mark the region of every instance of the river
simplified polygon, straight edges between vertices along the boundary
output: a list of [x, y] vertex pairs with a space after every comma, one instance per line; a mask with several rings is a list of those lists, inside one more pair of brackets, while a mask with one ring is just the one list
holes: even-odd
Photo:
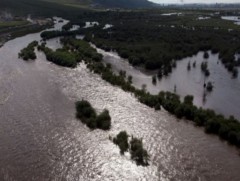
[[[78, 180], [82, 181], [125, 180], [215, 180], [223, 181], [228, 180], [239, 180], [240, 159], [238, 150], [221, 141], [215, 136], [205, 134], [203, 130], [194, 126], [189, 122], [182, 120], [178, 120], [164, 111], [156, 111], [138, 102], [134, 96], [104, 81], [97, 75], [90, 72], [83, 63], [76, 68], [72, 69], [57, 66], [46, 61], [44, 54], [37, 52], [37, 60], [28, 62], [18, 59], [18, 52], [29, 43], [34, 40], [40, 40], [40, 33], [35, 33], [11, 40], [0, 49], [0, 156], [0, 178], [7, 181], [44, 180]], [[121, 130], [126, 130], [127, 132], [143, 139], [144, 146], [150, 154], [150, 166], [146, 167], [137, 166], [130, 159], [128, 154], [121, 156], [118, 147], [109, 140], [109, 136], [114, 136]], [[99, 130], [91, 131], [75, 118], [75, 111], [74, 102], [83, 98], [87, 99], [99, 113], [105, 108], [109, 109], [112, 120], [112, 129], [106, 132]], [[59, 41], [52, 39], [48, 46], [59, 47]]]

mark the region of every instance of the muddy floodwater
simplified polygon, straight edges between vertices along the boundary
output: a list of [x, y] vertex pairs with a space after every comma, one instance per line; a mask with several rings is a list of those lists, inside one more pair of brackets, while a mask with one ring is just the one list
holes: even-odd
[[[236, 181], [240, 180], [240, 158], [238, 150], [221, 141], [215, 136], [208, 135], [201, 129], [184, 120], [178, 120], [164, 111], [155, 111], [138, 102], [134, 96], [104, 81], [97, 75], [90, 72], [83, 63], [75, 69], [71, 69], [57, 66], [46, 61], [45, 55], [37, 51], [37, 60], [28, 62], [18, 59], [18, 52], [29, 43], [34, 40], [40, 40], [40, 33], [27, 35], [7, 42], [0, 50], [0, 169], [0, 179], [8, 181], [55, 180], [84, 181], [123, 180], [132, 181], [147, 180], [151, 181], [166, 180], [214, 180], [223, 181], [227, 180]], [[109, 136], [114, 136], [121, 130], [126, 130], [127, 132], [143, 139], [144, 146], [150, 154], [150, 166], [146, 167], [137, 166], [130, 159], [128, 154], [121, 156], [118, 148], [109, 140]], [[112, 127], [110, 131], [103, 131], [99, 130], [91, 131], [79, 121], [75, 119], [75, 111], [74, 102], [83, 99], [88, 100], [99, 113], [105, 108], [109, 109], [112, 120]], [[59, 42], [56, 38], [47, 44], [52, 47], [60, 47]]]
[[[187, 95], [194, 95], [194, 104], [200, 107], [213, 109], [218, 113], [227, 116], [233, 115], [240, 120], [240, 75], [236, 78], [232, 78], [232, 74], [225, 68], [219, 59], [217, 54], [212, 54], [209, 51], [209, 58], [204, 60], [203, 56], [204, 52], [199, 52], [198, 54], [191, 57], [185, 58], [182, 60], [176, 61], [176, 68], [173, 68], [173, 72], [166, 77], [164, 77], [160, 80], [158, 80], [156, 85], [152, 83], [152, 76], [157, 75], [157, 71], [146, 71], [140, 68], [133, 67], [125, 60], [120, 57], [114, 52], [107, 52], [101, 49], [97, 49], [99, 53], [104, 54], [104, 62], [112, 64], [113, 70], [117, 73], [121, 70], [126, 71], [126, 74], [132, 76], [133, 85], [141, 90], [143, 84], [145, 84], [148, 91], [152, 94], [157, 94], [161, 91], [165, 91], [176, 92], [182, 98]], [[201, 63], [207, 61], [210, 73], [210, 77], [205, 77], [201, 69]], [[204, 89], [203, 85], [209, 81], [213, 83], [213, 92], [208, 92]], [[191, 66], [191, 70], [186, 70], [189, 62]], [[193, 64], [196, 61], [196, 66], [194, 69]], [[240, 68], [238, 68], [239, 73], [240, 72]]]

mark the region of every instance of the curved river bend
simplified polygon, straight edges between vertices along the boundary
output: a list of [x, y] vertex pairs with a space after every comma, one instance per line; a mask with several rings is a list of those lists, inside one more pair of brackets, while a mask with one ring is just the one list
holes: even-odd
[[[132, 95], [112, 86], [104, 81], [98, 76], [88, 71], [83, 63], [75, 69], [70, 69], [56, 66], [46, 61], [45, 56], [38, 52], [36, 61], [26, 62], [18, 59], [18, 52], [29, 43], [34, 40], [40, 40], [40, 34], [36, 33], [9, 41], [0, 50], [0, 149], [0, 179], [5, 180], [29, 180], [76, 180], [85, 181], [94, 180], [98, 181], [107, 180], [201, 180], [239, 180], [240, 158], [236, 149], [222, 142], [215, 136], [207, 135], [200, 129], [195, 127], [188, 122], [178, 120], [164, 111], [155, 111], [138, 102]], [[118, 147], [108, 140], [109, 135], [114, 136], [121, 130], [125, 130], [129, 133], [143, 138], [144, 145], [150, 154], [150, 167], [137, 166], [129, 159], [129, 155], [121, 156]], [[109, 109], [112, 119], [112, 129], [108, 132], [98, 130], [91, 131], [75, 118], [75, 111], [74, 102], [83, 98], [89, 100], [93, 106], [100, 112], [105, 108]], [[59, 46], [56, 41], [52, 40], [48, 46]]]

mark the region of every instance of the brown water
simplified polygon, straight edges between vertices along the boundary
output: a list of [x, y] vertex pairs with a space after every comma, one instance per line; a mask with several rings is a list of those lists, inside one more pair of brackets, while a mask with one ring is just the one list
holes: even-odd
[[[88, 71], [84, 64], [79, 65], [76, 69], [70, 69], [57, 66], [46, 61], [45, 56], [41, 53], [37, 53], [37, 61], [25, 62], [17, 58], [19, 50], [33, 40], [40, 40], [39, 34], [35, 33], [9, 41], [0, 50], [0, 121], [0, 176], [1, 180], [71, 180], [87, 181], [92, 180], [152, 180], [235, 180], [239, 180], [240, 158], [236, 149], [222, 142], [215, 136], [207, 135], [200, 129], [185, 121], [180, 121], [164, 111], [155, 111], [138, 102], [132, 95], [112, 86], [104, 81], [98, 76]], [[108, 140], [109, 135], [114, 136], [121, 130], [125, 130], [130, 134], [143, 138], [144, 145], [150, 154], [150, 167], [137, 166], [129, 159], [129, 155], [121, 156], [118, 147]], [[89, 100], [97, 111], [101, 111], [105, 108], [109, 109], [112, 120], [112, 129], [107, 132], [98, 130], [91, 131], [75, 118], [74, 102], [83, 98]]]
[[[127, 61], [119, 57], [116, 53], [112, 52], [106, 52], [100, 49], [97, 49], [99, 53], [104, 54], [104, 62], [111, 63], [114, 71], [118, 72], [121, 70], [126, 70], [127, 74], [133, 76], [133, 85], [141, 89], [143, 84], [147, 85], [147, 90], [152, 94], [157, 94], [161, 91], [168, 91], [175, 92], [174, 88], [176, 85], [176, 93], [180, 95], [182, 98], [187, 95], [194, 95], [194, 104], [200, 107], [209, 108], [214, 110], [218, 113], [228, 116], [233, 115], [240, 120], [240, 113], [239, 109], [240, 105], [240, 77], [233, 79], [232, 76], [222, 64], [218, 57], [218, 54], [212, 54], [209, 52], [210, 56], [208, 60], [203, 59], [203, 52], [199, 52], [196, 56], [189, 57], [177, 62], [177, 68], [173, 69], [173, 72], [166, 77], [164, 77], [160, 80], [158, 80], [156, 85], [152, 84], [152, 76], [158, 74], [155, 72], [145, 71], [141, 69], [132, 67]], [[210, 72], [210, 76], [206, 79], [201, 70], [201, 64], [203, 61], [207, 61]], [[203, 86], [205, 81], [207, 82], [210, 81], [214, 84], [214, 88], [212, 92], [206, 92]], [[188, 61], [192, 65], [195, 60], [196, 62], [196, 68], [191, 67], [191, 71], [187, 71]]]

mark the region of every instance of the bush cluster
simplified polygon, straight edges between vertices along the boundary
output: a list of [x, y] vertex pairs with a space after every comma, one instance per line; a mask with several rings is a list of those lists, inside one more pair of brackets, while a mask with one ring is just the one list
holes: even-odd
[[143, 147], [143, 145], [142, 140], [134, 137], [131, 137], [130, 143], [128, 139], [129, 136], [126, 131], [121, 131], [113, 140], [114, 143], [119, 146], [120, 150], [120, 152], [122, 155], [126, 152], [129, 151], [131, 155], [131, 159], [135, 161], [138, 164], [136, 165], [148, 166], [149, 156], [147, 152]]
[[21, 58], [26, 61], [32, 59], [30, 60], [34, 60], [36, 59], [36, 55], [34, 51], [34, 49], [38, 44], [38, 42], [36, 41], [32, 41], [34, 42], [29, 43], [27, 47], [21, 50], [19, 54], [18, 53], [19, 57], [20, 58]]
[[54, 63], [58, 65], [67, 67], [74, 68], [77, 66], [77, 62], [76, 55], [67, 51], [63, 49], [58, 49], [55, 51], [54, 51], [51, 49], [42, 44], [43, 45], [38, 46], [38, 50], [40, 50], [44, 52], [47, 60]]
[[81, 101], [76, 102], [76, 112], [77, 110], [76, 117], [79, 119], [91, 129], [96, 129], [109, 130], [111, 127], [111, 118], [108, 110], [104, 110], [103, 112], [98, 115], [97, 115], [95, 110], [94, 109], [88, 101], [83, 100]]

